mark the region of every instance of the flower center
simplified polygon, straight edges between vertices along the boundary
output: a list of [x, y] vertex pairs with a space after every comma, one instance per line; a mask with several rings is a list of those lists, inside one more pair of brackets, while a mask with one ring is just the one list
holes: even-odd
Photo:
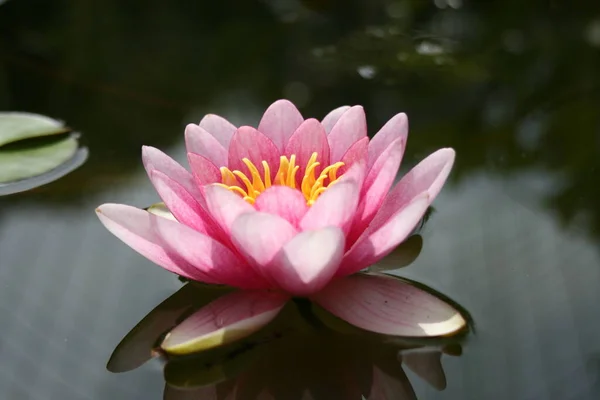
[[[243, 196], [241, 197], [252, 205], [261, 193], [273, 185], [287, 186], [296, 189], [297, 184], [296, 175], [300, 167], [296, 163], [296, 155], [291, 155], [289, 159], [285, 156], [280, 156], [280, 164], [273, 183], [271, 179], [270, 167], [266, 161], [261, 162], [264, 172], [264, 176], [262, 176], [255, 165], [247, 158], [241, 159], [250, 171], [251, 179], [239, 170], [232, 171], [226, 167], [220, 167], [222, 182], [217, 184]], [[317, 160], [318, 153], [314, 152], [308, 161], [305, 170], [299, 189], [310, 207], [322, 193], [339, 179], [337, 172], [345, 163], [339, 162], [325, 167], [316, 178], [316, 169], [320, 164]], [[240, 185], [240, 181], [244, 185], [245, 189]]]

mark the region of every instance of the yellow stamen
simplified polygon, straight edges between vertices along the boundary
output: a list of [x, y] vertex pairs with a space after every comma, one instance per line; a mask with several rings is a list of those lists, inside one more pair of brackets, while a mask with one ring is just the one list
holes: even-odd
[[254, 188], [252, 184], [243, 172], [234, 169], [233, 174], [239, 178], [246, 187], [246, 191], [250, 196], [255, 192]]
[[[245, 174], [238, 170], [231, 171], [226, 167], [220, 168], [223, 183], [218, 184], [240, 195], [243, 199], [251, 204], [255, 203], [257, 197], [264, 191], [274, 185], [287, 186], [295, 190], [297, 183], [296, 176], [301, 166], [296, 164], [296, 155], [292, 154], [289, 158], [281, 155], [279, 167], [272, 182], [271, 169], [266, 161], [262, 161], [263, 176], [254, 164], [247, 158], [241, 159], [250, 172], [251, 179]], [[320, 164], [317, 160], [318, 155], [315, 151], [308, 160], [299, 188], [310, 207], [324, 191], [339, 180], [338, 171], [345, 163], [338, 162], [324, 168], [316, 178], [315, 174]], [[247, 190], [243, 189], [240, 183], [245, 186]]]
[[216, 185], [218, 185], [230, 190], [241, 195], [243, 198], [248, 197], [248, 195], [241, 187], [237, 186], [230, 186], [220, 183], [216, 183]]
[[234, 174], [226, 167], [221, 167], [220, 170], [223, 184], [231, 186], [233, 185], [237, 185], [237, 180]]
[[261, 192], [265, 190], [265, 186], [261, 178], [258, 170], [250, 160], [246, 158], [242, 160], [247, 167], [248, 167], [251, 173], [252, 179], [252, 187], [257, 191]]
[[267, 162], [263, 160], [262, 163], [265, 175], [265, 187], [267, 188], [271, 187], [271, 182], [270, 169]]

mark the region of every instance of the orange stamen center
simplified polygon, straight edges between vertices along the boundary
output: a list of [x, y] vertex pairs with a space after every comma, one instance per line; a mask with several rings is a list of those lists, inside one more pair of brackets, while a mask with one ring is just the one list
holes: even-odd
[[[252, 205], [261, 193], [273, 185], [287, 186], [296, 189], [296, 175], [300, 167], [296, 163], [296, 156], [291, 154], [290, 158], [281, 155], [279, 168], [272, 183], [270, 168], [266, 161], [261, 162], [264, 172], [262, 176], [255, 165], [247, 158], [241, 159], [250, 171], [250, 177], [238, 170], [232, 171], [226, 167], [220, 167], [222, 182], [217, 184], [239, 195]], [[305, 197], [307, 203], [310, 207], [322, 193], [329, 187], [339, 180], [337, 172], [345, 163], [339, 162], [325, 167], [317, 178], [316, 169], [320, 164], [317, 160], [318, 153], [314, 152], [308, 161], [305, 170], [299, 189]]]

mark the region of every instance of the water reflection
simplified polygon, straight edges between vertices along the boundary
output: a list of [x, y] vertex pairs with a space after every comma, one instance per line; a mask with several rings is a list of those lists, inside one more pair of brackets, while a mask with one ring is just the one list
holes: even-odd
[[123, 340], [115, 350], [106, 368], [113, 372], [122, 372], [136, 368], [155, 356], [164, 364], [164, 399], [224, 399], [228, 398], [245, 399], [361, 399], [363, 395], [368, 399], [384, 399], [391, 395], [399, 399], [415, 399], [416, 395], [403, 368], [408, 368], [434, 388], [442, 391], [447, 385], [441, 361], [443, 355], [461, 355], [461, 345], [467, 332], [444, 338], [404, 338], [381, 335], [361, 330], [343, 322], [306, 300], [298, 300], [288, 304], [276, 319], [265, 328], [241, 341], [236, 341], [188, 356], [171, 356], [158, 347], [165, 335], [187, 317], [213, 300], [230, 292], [229, 288], [187, 284], [146, 316]]
[[167, 362], [165, 369], [165, 384], [164, 398], [169, 400], [198, 399], [238, 399], [242, 400], [261, 399], [363, 399], [415, 399], [416, 395], [404, 369], [408, 368], [434, 388], [444, 390], [446, 386], [446, 379], [441, 360], [443, 354], [456, 354], [461, 345], [456, 344], [448, 348], [444, 346], [412, 347], [387, 343], [381, 339], [355, 335], [345, 335], [332, 331], [294, 333], [268, 342], [227, 354], [222, 354], [220, 360], [205, 357]]

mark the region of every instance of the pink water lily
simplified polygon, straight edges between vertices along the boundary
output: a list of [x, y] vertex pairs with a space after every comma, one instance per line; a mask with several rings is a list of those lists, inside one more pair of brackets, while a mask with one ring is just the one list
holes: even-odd
[[[451, 148], [438, 150], [419, 163], [392, 188], [406, 145], [408, 126], [406, 115], [402, 113], [393, 117], [369, 141], [364, 111], [360, 106], [337, 108], [322, 120], [304, 119], [293, 103], [279, 99], [266, 110], [257, 129], [247, 126], [236, 127], [221, 117], [209, 114], [198, 124], [187, 125], [185, 137], [191, 173], [162, 152], [152, 147], [143, 147], [143, 163], [153, 184], [168, 210], [165, 215], [119, 204], [105, 204], [96, 209], [100, 220], [112, 233], [138, 252], [165, 269], [192, 280], [213, 284], [223, 284], [247, 290], [274, 289], [270, 296], [260, 298], [256, 309], [248, 310], [240, 319], [280, 308], [290, 296], [308, 296], [339, 316], [359, 325], [374, 313], [348, 315], [348, 290], [342, 278], [365, 268], [387, 255], [411, 233], [441, 189], [453, 165], [455, 154]], [[391, 323], [381, 316], [367, 322], [383, 331]], [[422, 330], [407, 329], [407, 335], [430, 334]]]

